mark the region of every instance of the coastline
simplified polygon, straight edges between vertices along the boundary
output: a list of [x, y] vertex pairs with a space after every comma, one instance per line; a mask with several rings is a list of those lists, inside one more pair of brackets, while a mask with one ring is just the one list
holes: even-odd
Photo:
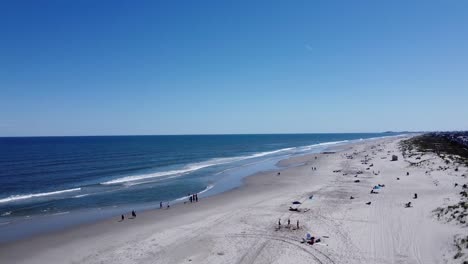
[[[0, 222], [0, 232], [2, 235], [0, 238], [0, 244], [7, 243], [32, 237], [55, 232], [107, 220], [116, 217], [120, 217], [121, 214], [135, 210], [139, 212], [144, 212], [158, 209], [159, 205], [159, 200], [158, 203], [144, 203], [136, 205], [118, 205], [96, 208], [83, 208], [78, 210], [57, 212], [59, 213], [28, 216], [8, 221]], [[330, 148], [341, 146], [346, 146], [365, 141], [381, 139], [391, 137], [398, 137], [402, 135], [392, 135], [386, 136], [361, 139], [353, 139], [325, 142], [304, 146], [296, 147], [300, 149], [308, 148], [310, 153], [288, 154], [285, 156], [274, 156], [264, 160], [256, 161], [248, 165], [247, 169], [241, 169], [245, 166], [227, 169], [237, 171], [233, 175], [227, 174], [219, 181], [214, 184], [208, 186], [203, 190], [198, 193], [202, 199], [211, 196], [216, 196], [233, 189], [240, 188], [244, 185], [244, 179], [262, 172], [282, 170], [289, 166], [281, 166], [283, 160], [287, 160], [291, 157], [297, 157], [315, 154], [325, 151]], [[187, 195], [169, 200], [163, 200], [164, 206], [169, 203], [173, 206], [188, 200]], [[267, 153], [278, 153], [286, 149], [280, 149], [261, 153], [260, 156], [264, 156]], [[254, 157], [260, 154], [253, 154]]]
[[[382, 177], [371, 177], [366, 170], [359, 178], [363, 184], [353, 184], [354, 179], [333, 171], [339, 168], [345, 173], [355, 172], [359, 163], [357, 159], [348, 159], [349, 152], [356, 152], [356, 158], [372, 152], [372, 148], [380, 144], [387, 146], [388, 151], [396, 152], [395, 145], [403, 137], [378, 139], [350, 144], [343, 148], [335, 148], [328, 154], [313, 154], [295, 157], [280, 162], [288, 168], [281, 169], [281, 175], [271, 171], [258, 173], [245, 178], [242, 186], [217, 195], [204, 198], [195, 204], [178, 204], [167, 210], [155, 210], [138, 213], [137, 218], [118, 222], [116, 218], [108, 219], [18, 241], [0, 244], [0, 263], [95, 263], [99, 262], [130, 263], [177, 263], [189, 261], [208, 263], [234, 263], [238, 260], [263, 260], [274, 259], [279, 263], [297, 262], [304, 263], [311, 260], [320, 263], [338, 263], [341, 257], [349, 258], [349, 263], [361, 263], [366, 260], [375, 263], [387, 263], [389, 257], [392, 261], [408, 260], [412, 263], [436, 263], [442, 259], [434, 251], [434, 247], [448, 251], [452, 235], [458, 231], [457, 227], [436, 222], [428, 214], [447, 198], [456, 199], [447, 193], [436, 193], [424, 184], [425, 190], [418, 201], [426, 201], [412, 211], [403, 211], [402, 202], [411, 198], [406, 197], [392, 203], [392, 194], [396, 197], [411, 195], [407, 189], [419, 184], [420, 179], [415, 179], [396, 189], [394, 175], [403, 175], [402, 169], [407, 169], [403, 160], [391, 164], [386, 160], [373, 159], [374, 167], [382, 171]], [[285, 222], [287, 218], [300, 221], [302, 227], [298, 230], [274, 230], [279, 217]], [[308, 231], [324, 238], [324, 245], [304, 246], [298, 242]], [[293, 200], [303, 201], [301, 207], [310, 209], [309, 213], [295, 213], [287, 210]], [[391, 235], [393, 224], [402, 222], [399, 216], [409, 213], [411, 219], [397, 226], [400, 244]], [[368, 189], [382, 180], [386, 186], [379, 195], [368, 194]], [[375, 199], [374, 203], [382, 203], [381, 207], [363, 204], [370, 199]], [[415, 248], [408, 248], [408, 241], [423, 243]], [[294, 253], [288, 259], [280, 253]], [[385, 215], [394, 215], [389, 212], [395, 210], [395, 215], [386, 220]], [[349, 200], [349, 195], [356, 195], [356, 200]], [[423, 234], [432, 229], [435, 234]], [[317, 171], [311, 170], [311, 166], [317, 166]], [[432, 194], [430, 199], [424, 193]], [[396, 257], [395, 250], [401, 255]], [[313, 199], [307, 199], [313, 193]]]

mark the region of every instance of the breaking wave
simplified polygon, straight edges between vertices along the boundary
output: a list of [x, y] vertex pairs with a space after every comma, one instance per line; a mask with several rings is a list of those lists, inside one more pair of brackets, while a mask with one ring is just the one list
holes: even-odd
[[34, 194], [18, 195], [14, 195], [4, 198], [0, 199], [0, 203], [4, 203], [33, 198], [47, 196], [55, 195], [64, 193], [80, 191], [82, 189], [80, 188], [73, 188], [75, 189], [71, 189], [56, 191], [52, 192], [38, 193]]
[[226, 158], [215, 158], [204, 162], [194, 163], [186, 166], [185, 168], [177, 170], [172, 170], [152, 173], [139, 175], [127, 176], [111, 180], [101, 183], [105, 185], [114, 184], [118, 184], [147, 179], [168, 176], [177, 175], [181, 175], [195, 171], [204, 168], [243, 160], [248, 159], [261, 157], [277, 153], [282, 152], [290, 151], [296, 149], [294, 146], [290, 148], [286, 148], [273, 151], [263, 152], [250, 155], [234, 157]]

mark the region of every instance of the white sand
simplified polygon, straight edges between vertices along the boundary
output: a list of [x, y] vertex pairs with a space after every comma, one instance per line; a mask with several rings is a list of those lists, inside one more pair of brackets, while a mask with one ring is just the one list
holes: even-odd
[[[466, 179], [459, 175], [466, 173], [466, 169], [442, 171], [435, 170], [426, 175], [428, 167], [437, 168], [443, 161], [433, 155], [425, 155], [422, 159], [432, 159], [426, 167], [409, 167], [396, 146], [400, 139], [388, 138], [355, 144], [333, 154], [312, 155], [294, 158], [280, 163], [297, 166], [283, 170], [279, 176], [275, 172], [263, 173], [247, 178], [245, 186], [221, 195], [204, 199], [197, 203], [177, 206], [168, 210], [158, 210], [141, 214], [135, 219], [122, 222], [113, 219], [23, 241], [0, 245], [0, 263], [425, 263], [462, 263], [461, 259], [453, 260], [455, 249], [453, 245], [454, 234], [467, 234], [466, 227], [436, 220], [432, 211], [439, 206], [453, 204], [459, 201], [459, 189], [453, 187], [454, 182], [466, 183]], [[323, 239], [321, 243], [313, 245], [302, 244], [298, 241], [308, 232]], [[295, 199], [304, 203], [298, 208], [311, 210], [305, 212], [291, 212], [287, 209]], [[300, 220], [299, 231], [285, 228], [289, 217], [293, 226]], [[371, 187], [378, 184], [386, 184], [377, 194], [370, 194]], [[361, 163], [366, 154], [372, 159], [367, 166]], [[399, 155], [399, 161], [390, 162], [391, 154]], [[275, 231], [279, 217], [283, 227], [280, 231]], [[413, 208], [405, 208], [403, 204], [409, 201], [413, 202]], [[365, 172], [354, 177], [359, 169]], [[418, 193], [418, 199], [412, 199], [414, 193]], [[373, 175], [373, 171], [380, 171], [380, 175]], [[316, 171], [311, 170], [312, 166], [318, 167]], [[373, 162], [373, 167], [366, 169]], [[351, 154], [353, 159], [346, 158]], [[313, 193], [313, 199], [308, 198]]]

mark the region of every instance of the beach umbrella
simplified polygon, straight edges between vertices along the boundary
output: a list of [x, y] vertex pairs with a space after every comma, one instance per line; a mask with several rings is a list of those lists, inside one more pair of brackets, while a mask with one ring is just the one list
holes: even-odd
[[291, 203], [293, 204], [300, 204], [302, 203], [298, 201], [294, 201], [294, 202]]

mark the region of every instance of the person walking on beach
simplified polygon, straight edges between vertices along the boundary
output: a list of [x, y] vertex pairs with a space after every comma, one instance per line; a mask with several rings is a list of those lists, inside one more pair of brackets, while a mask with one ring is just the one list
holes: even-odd
[[288, 217], [288, 228], [290, 225], [290, 219]]
[[278, 227], [281, 228], [281, 219], [279, 219], [278, 222]]
[[132, 210], [132, 217], [135, 218], [136, 218], [136, 214], [134, 210]]
[[191, 195], [189, 198], [190, 203], [194, 202], [193, 201], [193, 197]]
[[195, 194], [195, 199], [197, 203], [198, 201], [198, 194]]
[[121, 221], [124, 221], [125, 218], [123, 214], [121, 216]]
[[167, 204], [167, 209], [171, 208], [170, 207], [169, 201]]
[[161, 200], [160, 205], [160, 209], [162, 209], [163, 205]]
[[299, 220], [297, 220], [297, 229], [299, 229]]

